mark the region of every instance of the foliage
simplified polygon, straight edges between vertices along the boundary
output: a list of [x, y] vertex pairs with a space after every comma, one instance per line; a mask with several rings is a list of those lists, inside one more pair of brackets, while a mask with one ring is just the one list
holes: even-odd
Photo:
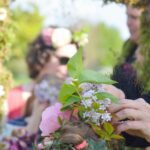
[[123, 41], [119, 33], [115, 28], [107, 26], [106, 24], [102, 23], [97, 26], [91, 29], [89, 36], [89, 44], [85, 47], [86, 51], [86, 53], [85, 51], [86, 57], [84, 57], [89, 59], [85, 59], [85, 64], [91, 68], [96, 68], [101, 69], [99, 68], [103, 66], [106, 67], [108, 66], [111, 67], [115, 65], [117, 61], [117, 59], [120, 55], [122, 47]]
[[40, 15], [38, 10], [36, 6], [33, 6], [33, 10], [31, 11], [26, 11], [19, 9], [21, 8], [16, 8], [12, 10], [14, 23], [15, 32], [15, 36], [13, 39], [12, 44], [13, 44], [9, 58], [5, 63], [6, 67], [12, 72], [15, 79], [19, 78], [23, 78], [27, 76], [27, 70], [25, 62], [25, 58], [28, 48], [28, 44], [37, 36], [39, 32], [42, 27], [43, 23], [43, 19]]
[[141, 33], [140, 40], [141, 48], [141, 52], [144, 58], [144, 60], [143, 64], [137, 63], [136, 66], [138, 69], [139, 77], [142, 82], [144, 85], [144, 90], [145, 92], [150, 91], [150, 82], [149, 78], [150, 72], [150, 66], [149, 68], [150, 60], [150, 32], [149, 28], [150, 26], [150, 10], [145, 10], [142, 15], [141, 20]]
[[13, 31], [13, 27], [11, 17], [11, 12], [9, 10], [9, 6], [8, 8], [9, 1], [5, 0], [4, 0], [0, 2], [0, 131], [2, 128], [3, 124], [3, 120], [5, 113], [5, 101], [7, 94], [8, 91], [10, 87], [11, 83], [11, 74], [5, 69], [3, 65], [3, 61], [5, 60], [7, 56], [10, 51], [11, 46], [11, 42], [14, 34]]

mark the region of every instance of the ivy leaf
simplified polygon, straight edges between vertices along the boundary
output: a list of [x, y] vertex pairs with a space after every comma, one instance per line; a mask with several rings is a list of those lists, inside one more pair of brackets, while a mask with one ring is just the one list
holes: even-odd
[[113, 134], [114, 130], [114, 128], [110, 123], [106, 122], [103, 124], [103, 126], [105, 130], [108, 134], [109, 135]]
[[100, 93], [96, 93], [96, 97], [100, 100], [104, 100], [105, 98], [109, 98], [112, 102], [113, 103], [119, 104], [117, 103], [119, 103], [119, 99], [111, 94], [106, 92], [98, 92]]
[[82, 49], [79, 49], [75, 55], [70, 59], [67, 65], [68, 69], [69, 76], [73, 77], [74, 78], [78, 78], [78, 77], [80, 73], [82, 69], [83, 71], [83, 67], [82, 54]]
[[70, 84], [63, 84], [63, 86], [62, 86], [60, 91], [59, 94], [59, 99], [61, 103], [62, 101], [63, 105], [65, 103], [67, 98], [71, 96], [72, 94], [76, 92], [76, 90], [74, 86]]
[[62, 111], [66, 111], [64, 110], [68, 109], [68, 107], [75, 103], [80, 102], [80, 97], [72, 95], [71, 97], [70, 95], [70, 97], [66, 99], [65, 105], [61, 108]]
[[110, 79], [110, 78], [100, 74], [100, 73], [97, 72], [92, 70], [82, 70], [81, 74], [80, 72], [79, 81], [80, 83], [87, 82], [100, 84], [104, 83], [102, 84], [112, 84], [116, 83], [116, 82]]

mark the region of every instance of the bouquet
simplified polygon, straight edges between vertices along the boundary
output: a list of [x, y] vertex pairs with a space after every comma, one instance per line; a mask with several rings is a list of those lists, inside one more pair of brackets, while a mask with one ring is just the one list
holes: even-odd
[[[41, 132], [42, 130], [43, 141], [38, 145], [38, 149], [61, 150], [97, 150], [99, 149], [104, 150], [113, 149], [112, 143], [114, 145], [113, 139], [123, 139], [120, 135], [115, 134], [115, 130], [111, 123], [111, 118], [112, 120], [113, 115], [108, 112], [108, 108], [111, 103], [118, 103], [118, 99], [114, 96], [110, 94], [105, 91], [104, 84], [112, 84], [116, 82], [107, 77], [102, 75], [97, 72], [92, 70], [88, 70], [83, 67], [82, 56], [82, 50], [80, 49], [70, 60], [68, 63], [68, 70], [70, 78], [68, 78], [62, 86], [59, 95], [59, 102], [49, 107], [43, 112], [42, 116], [42, 120], [40, 126]], [[121, 144], [122, 147], [114, 148], [120, 150], [124, 148]]]

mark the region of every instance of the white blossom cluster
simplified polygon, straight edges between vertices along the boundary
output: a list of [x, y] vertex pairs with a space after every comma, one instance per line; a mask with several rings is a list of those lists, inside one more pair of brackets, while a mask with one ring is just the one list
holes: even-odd
[[5, 93], [4, 88], [1, 84], [0, 86], [0, 97], [4, 96]]
[[56, 86], [51, 84], [45, 80], [42, 80], [41, 82], [35, 85], [34, 92], [35, 95], [40, 102], [48, 101], [52, 104], [56, 103], [60, 88], [61, 87]]
[[[80, 87], [82, 90], [81, 96], [82, 95], [81, 105], [84, 106], [86, 111], [83, 114], [83, 118], [84, 118], [94, 123], [99, 126], [105, 122], [111, 121], [111, 114], [107, 112], [107, 107], [111, 104], [111, 100], [108, 98], [102, 99], [104, 100], [100, 100], [96, 97], [96, 93], [103, 92], [105, 92], [103, 85], [99, 84], [83, 83], [80, 86]], [[95, 104], [99, 107], [94, 108], [94, 104]]]
[[0, 21], [4, 21], [7, 17], [7, 10], [4, 8], [0, 8]]

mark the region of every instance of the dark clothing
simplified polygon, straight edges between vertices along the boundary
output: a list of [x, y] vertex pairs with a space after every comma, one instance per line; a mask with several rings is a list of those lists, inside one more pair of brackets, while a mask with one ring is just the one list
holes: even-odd
[[[124, 61], [120, 64], [115, 67], [114, 70], [112, 77], [112, 79], [118, 82], [115, 86], [120, 89], [125, 93], [127, 99], [131, 99], [134, 100], [138, 98], [144, 98], [149, 104], [150, 102], [150, 93], [143, 94], [143, 88], [142, 84], [137, 78], [137, 74], [135, 68], [133, 68], [132, 64], [135, 60], [135, 52], [137, 48], [137, 46], [135, 45], [131, 47], [130, 52], [127, 56], [126, 54]], [[144, 139], [132, 136], [126, 133], [123, 133], [124, 136], [126, 140], [126, 144], [127, 146], [140, 147], [145, 147], [150, 146], [150, 143], [146, 142], [146, 140]]]

